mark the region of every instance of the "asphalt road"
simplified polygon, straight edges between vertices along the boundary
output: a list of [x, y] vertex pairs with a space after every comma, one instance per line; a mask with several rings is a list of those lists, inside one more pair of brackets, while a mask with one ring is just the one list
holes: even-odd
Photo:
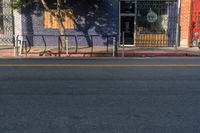
[[58, 59], [54, 58], [48, 59], [0, 59], [0, 133], [200, 133], [200, 58], [185, 58], [102, 58], [76, 59], [62, 58]]

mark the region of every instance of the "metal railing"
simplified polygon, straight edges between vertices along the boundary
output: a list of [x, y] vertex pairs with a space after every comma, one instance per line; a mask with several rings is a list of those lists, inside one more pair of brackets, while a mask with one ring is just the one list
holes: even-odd
[[[78, 51], [82, 49], [83, 49], [83, 44], [80, 44], [78, 40], [80, 38], [84, 38], [84, 39], [88, 38], [90, 39], [90, 43], [86, 44], [87, 51], [85, 53], [90, 53], [91, 54], [98, 53], [98, 51], [93, 50], [98, 46], [103, 48], [103, 53], [109, 53], [113, 55], [111, 56], [115, 56], [117, 52], [117, 45], [116, 41], [117, 35], [71, 35], [44, 35], [46, 34], [40, 35], [42, 34], [28, 35], [25, 34], [21, 35], [17, 35], [15, 38], [15, 43], [14, 47], [15, 47], [14, 53], [15, 51], [14, 55], [18, 56], [22, 54], [25, 54], [26, 56], [31, 53], [32, 49], [34, 49], [34, 47], [39, 46], [40, 48], [39, 54], [45, 54], [49, 52], [49, 50], [47, 50], [47, 47], [54, 46], [54, 48], [57, 47], [56, 49], [57, 50], [51, 53], [53, 53], [57, 56], [61, 56], [61, 54], [68, 54], [67, 55], [74, 53], [75, 54], [77, 54], [81, 52]], [[63, 51], [61, 49], [61, 45], [62, 41], [60, 40], [64, 37], [66, 39], [65, 48], [65, 52], [63, 53]], [[98, 38], [103, 40], [107, 40], [106, 41], [103, 45], [101, 44], [94, 44], [95, 38]], [[75, 44], [70, 44], [70, 41], [67, 39], [71, 39], [74, 40]], [[51, 38], [51, 41], [50, 41], [46, 38]], [[83, 53], [85, 52], [82, 51], [81, 53]], [[50, 43], [54, 43], [53, 45]], [[39, 41], [39, 45], [38, 43]]]

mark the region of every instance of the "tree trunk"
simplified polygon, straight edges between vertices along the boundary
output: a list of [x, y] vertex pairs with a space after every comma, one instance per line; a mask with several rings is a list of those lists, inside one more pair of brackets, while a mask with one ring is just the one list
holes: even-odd
[[68, 42], [65, 32], [65, 28], [63, 24], [62, 18], [58, 18], [58, 22], [60, 37], [60, 45], [59, 43], [61, 52], [65, 52], [67, 43], [68, 43], [67, 40]]
[[62, 13], [61, 8], [62, 3], [61, 0], [57, 0], [57, 11], [58, 15], [57, 13], [57, 19], [59, 28], [60, 36], [60, 48], [61, 52], [64, 52], [66, 49], [66, 40], [65, 29], [64, 24], [63, 24], [65, 20], [64, 21], [65, 17], [64, 13]]
[[61, 0], [57, 0], [57, 7], [56, 12], [51, 11], [47, 5], [45, 0], [40, 0], [45, 9], [50, 12], [51, 15], [55, 17], [58, 23], [59, 28], [59, 32], [61, 36], [60, 37], [60, 45], [59, 43], [60, 47], [60, 51], [63, 52], [65, 52], [66, 48], [66, 43], [68, 43], [67, 41], [67, 37], [66, 37], [64, 24], [63, 24], [65, 20], [64, 21], [65, 15], [62, 13], [61, 8], [62, 2]]

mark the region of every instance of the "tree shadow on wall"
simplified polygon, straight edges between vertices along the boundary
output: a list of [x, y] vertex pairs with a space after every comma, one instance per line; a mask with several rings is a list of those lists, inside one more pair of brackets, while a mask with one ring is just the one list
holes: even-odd
[[78, 0], [80, 1], [75, 1], [69, 2], [69, 5], [72, 9], [74, 13], [74, 16], [76, 19], [75, 23], [76, 27], [76, 31], [81, 32], [85, 36], [89, 47], [93, 46], [92, 45], [92, 41], [90, 35], [95, 34], [106, 35], [110, 35], [117, 34], [117, 27], [118, 13], [117, 7], [113, 1], [111, 0], [87, 0], [89, 1], [82, 0]]
[[[92, 40], [91, 35], [97, 34], [104, 35], [110, 35], [117, 34], [117, 29], [118, 11], [117, 7], [113, 1], [114, 0], [86, 0], [88, 1], [82, 0], [74, 1], [70, 0], [66, 0], [67, 2], [62, 5], [63, 10], [64, 9], [72, 9], [76, 21], [75, 22], [75, 28], [73, 32], [71, 34], [80, 34], [85, 36], [88, 46], [91, 47], [92, 45]], [[31, 35], [32, 37], [34, 33], [33, 24], [33, 15], [37, 15], [41, 17], [43, 16], [43, 10], [44, 10], [41, 4], [41, 3], [38, 5], [34, 5], [30, 7], [26, 8], [22, 10], [23, 15], [25, 24], [23, 26], [25, 30], [29, 36], [30, 43], [34, 41], [33, 36], [31, 39]], [[52, 9], [56, 8], [56, 4], [55, 0], [49, 0], [47, 4], [47, 5]], [[70, 34], [68, 30], [66, 30], [66, 34]], [[38, 11], [41, 14], [37, 14]]]

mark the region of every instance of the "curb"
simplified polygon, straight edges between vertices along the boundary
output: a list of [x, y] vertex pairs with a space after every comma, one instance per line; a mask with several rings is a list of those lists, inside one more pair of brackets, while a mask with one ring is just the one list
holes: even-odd
[[[108, 53], [86, 53], [70, 54], [60, 54], [54, 53], [56, 54], [52, 53], [32, 53], [28, 54], [23, 54], [17, 57], [59, 57], [59, 56], [62, 57], [112, 57], [113, 55], [114, 54]], [[115, 56], [118, 57], [122, 57], [124, 54], [124, 57], [160, 57], [158, 56], [163, 57], [184, 57], [188, 56], [186, 57], [195, 56], [200, 56], [196, 54], [184, 53], [123, 53], [125, 54], [121, 53], [119, 53]], [[17, 56], [14, 56], [13, 52], [6, 52], [4, 53], [0, 53], [0, 57], [15, 57]]]

